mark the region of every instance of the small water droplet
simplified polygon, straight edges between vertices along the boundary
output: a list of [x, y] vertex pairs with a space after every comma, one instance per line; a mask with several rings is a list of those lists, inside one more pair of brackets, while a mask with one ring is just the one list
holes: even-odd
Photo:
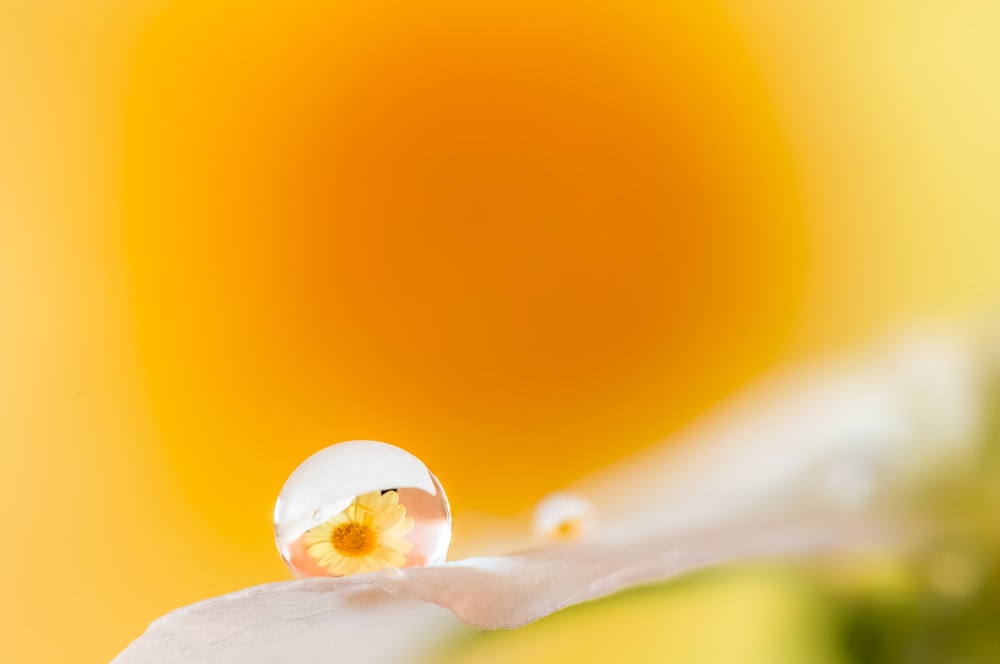
[[584, 540], [592, 537], [597, 527], [596, 511], [591, 503], [580, 496], [563, 492], [559, 492], [547, 495], [537, 504], [534, 515], [534, 527], [536, 536], [549, 543], [569, 543]]

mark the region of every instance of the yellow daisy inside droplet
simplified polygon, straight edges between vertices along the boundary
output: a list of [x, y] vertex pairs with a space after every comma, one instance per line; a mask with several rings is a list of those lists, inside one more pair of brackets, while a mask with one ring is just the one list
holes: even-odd
[[412, 550], [413, 544], [404, 538], [413, 528], [414, 520], [406, 515], [406, 509], [399, 501], [398, 491], [391, 490], [384, 492], [376, 491], [358, 495], [347, 508], [326, 522], [306, 532], [304, 536], [307, 553], [333, 576], [344, 576], [392, 567], [402, 567], [406, 562], [405, 556]]

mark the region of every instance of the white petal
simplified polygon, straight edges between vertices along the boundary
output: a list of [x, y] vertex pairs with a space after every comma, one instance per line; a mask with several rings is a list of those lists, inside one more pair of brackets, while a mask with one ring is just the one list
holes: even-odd
[[154, 621], [143, 636], [128, 647], [114, 660], [114, 664], [248, 664], [266, 662], [349, 662], [353, 664], [414, 661], [413, 654], [423, 651], [456, 623], [450, 613], [432, 604], [390, 597], [363, 579], [368, 577], [316, 578], [257, 586], [182, 608]]
[[[431, 604], [445, 607], [466, 624], [487, 628], [510, 628], [523, 625], [564, 607], [724, 561], [835, 549], [868, 541], [909, 535], [872, 516], [877, 496], [937, 467], [942, 460], [961, 456], [961, 442], [972, 435], [978, 388], [972, 361], [961, 345], [936, 342], [908, 353], [877, 354], [771, 382], [739, 400], [679, 438], [687, 445], [670, 444], [650, 452], [575, 487], [601, 511], [600, 528], [587, 542], [505, 556], [475, 558], [427, 568], [394, 570], [340, 579], [312, 579], [257, 587], [188, 607], [160, 619], [116, 660], [117, 664], [191, 662], [329, 661], [331, 651], [353, 664], [418, 660], [419, 646], [445, 634], [455, 623]], [[846, 459], [876, 470], [860, 503], [846, 500], [826, 483]], [[914, 367], [905, 357], [937, 357], [935, 367]]]
[[432, 604], [447, 608], [464, 623], [483, 628], [513, 628], [538, 619], [568, 605], [608, 595], [624, 587], [666, 578], [729, 560], [775, 554], [794, 554], [854, 544], [884, 533], [875, 523], [840, 523], [805, 521], [771, 525], [755, 524], [716, 533], [708, 532], [686, 537], [637, 535], [626, 540], [542, 549], [518, 555], [473, 559], [432, 567], [407, 569], [335, 579], [318, 578], [259, 586], [183, 608], [155, 621], [146, 633], [118, 657], [113, 664], [233, 663], [281, 661], [329, 661], [330, 652], [336, 652], [339, 661], [361, 664], [421, 661], [420, 653], [454, 629], [454, 621]]
[[541, 549], [516, 555], [470, 559], [433, 567], [400, 570], [400, 574], [374, 577], [369, 582], [396, 596], [421, 599], [450, 609], [463, 623], [486, 629], [513, 628], [528, 624], [566, 606], [601, 597], [638, 584], [668, 579], [686, 572], [732, 560], [807, 553], [851, 546], [903, 535], [872, 519], [851, 521], [800, 519], [783, 523], [753, 523], [716, 532], [688, 533], [683, 539], [671, 534], [638, 534], [627, 539]]

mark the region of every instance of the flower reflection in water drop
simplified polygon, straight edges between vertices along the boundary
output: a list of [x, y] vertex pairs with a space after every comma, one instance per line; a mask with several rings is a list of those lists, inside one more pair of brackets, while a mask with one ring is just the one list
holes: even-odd
[[402, 538], [413, 529], [414, 520], [406, 515], [406, 508], [399, 503], [398, 492], [389, 490], [383, 493], [376, 491], [360, 495], [344, 510], [323, 524], [307, 532], [304, 537], [308, 554], [332, 575], [344, 576], [392, 567], [402, 567], [407, 562], [405, 557], [413, 548], [412, 543]]

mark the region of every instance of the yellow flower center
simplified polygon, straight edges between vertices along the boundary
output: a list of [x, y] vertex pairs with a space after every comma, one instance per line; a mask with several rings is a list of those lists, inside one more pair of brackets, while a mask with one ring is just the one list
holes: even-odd
[[367, 556], [377, 547], [377, 534], [371, 527], [358, 523], [351, 522], [340, 525], [334, 529], [331, 535], [331, 543], [338, 552], [345, 556]]

